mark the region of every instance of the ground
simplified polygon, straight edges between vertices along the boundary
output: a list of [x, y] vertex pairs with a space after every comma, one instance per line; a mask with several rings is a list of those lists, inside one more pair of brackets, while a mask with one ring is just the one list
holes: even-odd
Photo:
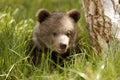
[[[89, 43], [89, 40], [86, 28], [85, 27], [85, 23], [84, 14], [83, 12], [81, 0], [75, 0], [77, 1], [71, 0], [21, 0], [0, 0], [0, 80], [40, 80], [90, 80], [120, 80], [120, 71], [119, 66], [120, 68], [120, 62], [119, 58], [120, 54], [120, 47], [118, 44], [119, 42], [115, 39], [112, 40], [110, 46], [109, 51], [104, 54], [100, 56], [94, 56], [93, 52]], [[80, 10], [81, 14], [81, 18], [79, 22], [78, 21], [78, 26], [80, 30], [81, 34], [79, 34], [79, 43], [81, 44], [82, 52], [81, 54], [77, 55], [70, 56], [70, 64], [69, 61], [65, 61], [65, 67], [63, 67], [63, 68], [59, 66], [52, 71], [50, 71], [48, 62], [47, 61], [39, 68], [37, 68], [29, 64], [27, 61], [28, 56], [25, 56], [25, 49], [27, 41], [29, 40], [34, 26], [36, 22], [35, 15], [36, 11], [40, 8], [46, 8], [51, 11], [67, 11], [73, 8]], [[46, 60], [50, 60], [47, 57]], [[87, 54], [87, 59], [86, 57]]]

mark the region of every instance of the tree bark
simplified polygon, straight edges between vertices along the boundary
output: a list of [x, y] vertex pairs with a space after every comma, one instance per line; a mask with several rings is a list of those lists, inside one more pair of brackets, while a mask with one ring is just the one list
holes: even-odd
[[82, 0], [82, 2], [85, 14], [86, 22], [87, 26], [86, 24], [87, 29], [88, 29], [92, 44], [93, 48], [93, 50], [94, 50], [96, 54], [101, 53], [106, 53], [107, 50], [108, 52], [108, 48], [110, 41], [111, 38], [114, 37], [120, 40], [120, 0]]

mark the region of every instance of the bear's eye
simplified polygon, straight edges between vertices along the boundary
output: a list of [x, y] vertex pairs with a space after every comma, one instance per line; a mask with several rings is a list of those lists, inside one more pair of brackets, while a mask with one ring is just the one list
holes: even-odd
[[71, 33], [71, 31], [69, 31], [65, 34], [69, 37], [70, 37]]
[[57, 36], [57, 33], [55, 32], [53, 32], [53, 36]]

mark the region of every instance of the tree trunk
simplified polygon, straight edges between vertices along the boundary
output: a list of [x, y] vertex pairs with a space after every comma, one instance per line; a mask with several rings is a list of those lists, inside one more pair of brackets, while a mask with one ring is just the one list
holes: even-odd
[[93, 48], [93, 50], [94, 50], [96, 54], [101, 53], [106, 53], [107, 50], [108, 52], [108, 48], [110, 41], [111, 38], [114, 37], [120, 40], [120, 0], [82, 0], [86, 20], [87, 28], [88, 29], [92, 44]]

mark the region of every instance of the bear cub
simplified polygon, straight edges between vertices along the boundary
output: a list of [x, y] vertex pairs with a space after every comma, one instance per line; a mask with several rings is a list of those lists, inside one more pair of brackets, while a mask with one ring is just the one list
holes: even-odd
[[42, 61], [42, 54], [44, 54], [46, 56], [51, 53], [51, 60], [55, 63], [57, 63], [58, 57], [59, 55], [59, 63], [62, 64], [63, 59], [64, 59], [71, 55], [72, 54], [74, 54], [74, 50], [76, 53], [79, 52], [79, 45], [78, 45], [76, 40], [77, 34], [77, 29], [76, 24], [80, 18], [80, 12], [75, 9], [73, 9], [67, 12], [52, 12], [52, 13], [45, 9], [41, 9], [36, 13], [37, 21], [35, 28], [34, 26], [32, 37], [27, 47], [27, 52], [25, 53], [30, 56], [28, 60], [28, 61], [36, 66]]

